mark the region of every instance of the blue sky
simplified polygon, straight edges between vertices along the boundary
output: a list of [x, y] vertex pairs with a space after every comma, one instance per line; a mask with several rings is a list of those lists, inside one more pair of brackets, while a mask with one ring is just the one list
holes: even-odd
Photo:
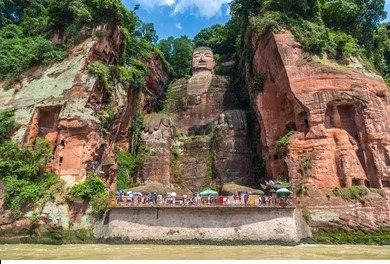
[[[223, 24], [227, 22], [230, 18], [227, 4], [233, 0], [122, 0], [127, 7], [132, 10], [136, 4], [140, 4], [141, 8], [136, 12], [142, 21], [153, 23], [160, 39], [164, 39], [170, 36], [178, 37], [182, 35], [186, 35], [192, 38], [202, 29], [218, 23]], [[385, 8], [388, 13], [386, 21], [390, 21], [390, 0], [386, 0], [386, 4]]]

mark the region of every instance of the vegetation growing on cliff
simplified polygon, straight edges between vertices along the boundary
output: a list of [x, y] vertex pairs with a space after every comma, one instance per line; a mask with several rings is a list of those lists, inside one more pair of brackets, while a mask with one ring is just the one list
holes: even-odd
[[265, 74], [261, 73], [256, 73], [254, 77], [251, 85], [249, 88], [249, 95], [252, 97], [256, 95], [258, 93], [262, 92], [264, 88], [265, 78]]
[[91, 208], [93, 213], [97, 215], [98, 217], [102, 217], [107, 207], [108, 197], [108, 193], [106, 190], [106, 184], [101, 178], [92, 175], [88, 175], [86, 180], [75, 185], [69, 189], [67, 198], [71, 203], [75, 198], [84, 199], [90, 201]]
[[[265, 34], [270, 31], [278, 32], [283, 28], [290, 29], [306, 51], [317, 54], [327, 53], [332, 58], [343, 61], [350, 56], [358, 56], [362, 59], [374, 65], [386, 78], [389, 74], [389, 67], [390, 63], [389, 56], [390, 47], [389, 38], [389, 24], [379, 24], [386, 16], [384, 9], [384, 0], [375, 1], [369, 0], [311, 0], [299, 1], [287, 0], [283, 1], [277, 0], [234, 0], [231, 5], [232, 19], [241, 23], [243, 31], [241, 35], [244, 36], [247, 27], [256, 30], [261, 34]], [[241, 38], [241, 47], [245, 44]]]
[[[153, 25], [141, 22], [135, 14], [127, 9], [120, 0], [101, 0], [97, 1], [83, 0], [34, 0], [28, 1], [10, 0], [0, 2], [0, 81], [6, 80], [11, 84], [26, 70], [33, 66], [41, 66], [64, 58], [68, 50], [91, 36], [94, 28], [99, 25], [105, 24], [113, 28], [118, 27], [122, 36], [119, 51], [120, 59], [117, 65], [108, 65], [99, 61], [90, 64], [89, 73], [96, 75], [102, 84], [104, 97], [104, 103], [110, 103], [112, 95], [119, 83], [126, 89], [134, 89], [137, 95], [145, 86], [145, 77], [147, 73], [146, 62], [152, 59], [153, 55], [160, 56], [167, 70], [171, 72], [171, 68], [162, 55], [158, 48], [152, 45], [157, 39]], [[3, 143], [12, 133], [14, 124], [12, 111], [0, 113], [0, 141], [1, 147], [8, 147], [8, 151], [13, 150], [12, 155], [13, 160], [6, 160], [7, 156], [2, 156], [0, 164], [1, 169], [12, 165], [12, 168], [8, 168], [10, 175], [3, 173], [1, 180], [5, 185], [6, 206], [16, 210], [29, 203], [34, 203], [43, 197], [50, 188], [44, 184], [50, 183], [54, 185], [54, 175], [49, 174], [45, 171], [45, 167], [50, 158], [45, 155], [53, 152], [49, 147], [45, 153], [40, 138], [34, 147], [20, 148], [14, 143], [7, 141]], [[101, 202], [107, 193], [99, 191], [99, 185], [96, 178], [89, 177], [86, 181], [77, 185], [69, 191], [69, 197], [89, 199], [93, 208], [101, 212]], [[118, 116], [112, 108], [107, 107], [99, 117], [102, 124], [102, 135], [106, 136]], [[142, 118], [135, 118], [133, 129], [134, 138], [139, 137], [139, 119], [142, 125]], [[22, 165], [21, 159], [34, 156], [36, 162]], [[136, 151], [132, 151], [129, 155], [138, 162]], [[96, 37], [101, 38], [106, 36], [101, 32], [96, 30]], [[122, 159], [120, 169], [130, 164]], [[25, 156], [14, 156], [18, 153], [25, 153]], [[12, 170], [23, 172], [24, 176], [18, 174]], [[17, 168], [12, 162], [20, 162]], [[96, 195], [91, 195], [92, 188]], [[46, 161], [39, 164], [40, 159]], [[134, 169], [129, 168], [133, 174]], [[136, 147], [138, 142], [133, 142]], [[29, 182], [34, 179], [34, 183]]]
[[290, 138], [291, 136], [295, 134], [295, 131], [289, 131], [288, 133], [282, 136], [277, 140], [276, 145], [278, 147], [284, 147]]
[[19, 215], [22, 208], [28, 205], [37, 205], [40, 200], [43, 204], [46, 199], [54, 200], [56, 195], [61, 187], [61, 182], [57, 176], [47, 171], [46, 167], [52, 156], [49, 142], [38, 138], [34, 146], [21, 148], [14, 141], [6, 141], [0, 144], [0, 180], [4, 185], [4, 206], [11, 210], [11, 215], [15, 217]]
[[337, 187], [333, 189], [333, 194], [344, 199], [351, 200], [358, 200], [360, 199], [369, 193], [369, 189], [367, 187], [363, 186], [352, 186], [348, 188], [339, 188]]
[[351, 228], [326, 227], [328, 228], [320, 228], [313, 233], [313, 238], [316, 243], [337, 244], [371, 244], [390, 245], [390, 229], [385, 227], [379, 227], [376, 231], [368, 230], [363, 230], [358, 227], [349, 230], [347, 230]]
[[[76, 0], [60, 0], [56, 1], [44, 0], [36, 0], [26, 1], [12, 0], [12, 1], [0, 1], [0, 81], [6, 79], [14, 80], [24, 71], [30, 67], [47, 63], [63, 59], [66, 54], [66, 50], [79, 42], [88, 36], [88, 30], [102, 23], [115, 25], [119, 24], [130, 32], [134, 31], [138, 21], [137, 17], [126, 9], [120, 0], [104, 0], [98, 1]], [[64, 40], [59, 44], [52, 43], [51, 38], [56, 34]]]
[[125, 189], [129, 188], [134, 187], [134, 183], [133, 176], [135, 171], [137, 160], [136, 161], [136, 156], [126, 152], [119, 151], [117, 154], [118, 162], [117, 183], [117, 188], [120, 189]]
[[180, 38], [176, 38], [170, 37], [166, 39], [159, 42], [158, 47], [162, 52], [165, 58], [172, 66], [173, 70], [178, 77], [185, 77], [190, 75], [191, 69], [191, 62], [192, 54], [194, 47], [191, 40], [186, 36], [181, 36]]
[[0, 112], [0, 145], [7, 139], [11, 136], [17, 126], [17, 123], [15, 122], [14, 115], [14, 111], [12, 110], [5, 110], [7, 111]]

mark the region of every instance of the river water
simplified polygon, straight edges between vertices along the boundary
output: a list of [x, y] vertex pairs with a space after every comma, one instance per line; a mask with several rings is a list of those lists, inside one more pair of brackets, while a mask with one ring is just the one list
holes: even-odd
[[129, 259], [134, 260], [199, 260], [203, 259], [220, 260], [243, 260], [266, 259], [313, 259], [317, 260], [324, 259], [339, 260], [352, 259], [390, 259], [390, 246], [341, 245], [301, 245], [293, 247], [285, 246], [262, 246], [264, 245], [243, 246], [173, 245], [115, 245], [95, 244], [85, 245], [30, 245], [24, 244], [10, 245], [0, 245], [0, 259], [5, 260], [35, 259], [56, 260], [69, 259], [76, 260], [85, 259], [96, 260], [100, 259], [123, 260]]

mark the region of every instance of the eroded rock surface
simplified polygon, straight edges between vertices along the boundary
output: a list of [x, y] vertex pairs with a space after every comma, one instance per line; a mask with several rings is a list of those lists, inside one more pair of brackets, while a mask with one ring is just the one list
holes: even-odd
[[[352, 185], [364, 185], [378, 188], [390, 186], [390, 125], [388, 116], [390, 115], [390, 99], [387, 87], [381, 77], [366, 69], [347, 66], [338, 66], [322, 64], [307, 60], [301, 46], [289, 31], [283, 31], [279, 34], [269, 34], [264, 37], [253, 35], [252, 46], [255, 51], [253, 66], [254, 74], [261, 74], [266, 78], [261, 92], [257, 93], [253, 101], [261, 127], [262, 152], [268, 177], [273, 178], [288, 178], [298, 184], [303, 182], [312, 188], [322, 190], [337, 187], [348, 187]], [[277, 146], [277, 141], [291, 130], [296, 131], [284, 146]]]
[[[122, 37], [118, 27], [106, 25], [101, 25], [92, 30], [91, 36], [100, 31], [101, 38], [91, 37], [72, 49], [64, 61], [51, 65], [45, 68], [37, 67], [23, 74], [21, 80], [10, 89], [0, 88], [0, 110], [15, 108], [15, 120], [21, 127], [12, 137], [25, 145], [34, 145], [37, 137], [45, 138], [49, 141], [53, 150], [52, 170], [69, 185], [82, 181], [89, 172], [99, 175], [107, 181], [108, 187], [115, 189], [117, 162], [115, 156], [114, 144], [124, 151], [128, 151], [130, 146], [131, 138], [132, 121], [137, 109], [135, 105], [139, 104], [139, 112], [155, 111], [155, 102], [162, 101], [170, 76], [160, 57], [151, 53], [152, 59], [146, 64], [149, 74], [145, 78], [145, 89], [139, 92], [131, 87], [125, 87], [119, 83], [114, 85], [114, 89], [109, 97], [105, 96], [104, 86], [101, 81], [89, 72], [89, 67], [91, 63], [97, 60], [108, 65], [117, 65], [120, 61], [120, 52]], [[102, 122], [105, 118], [112, 118], [109, 124]]]

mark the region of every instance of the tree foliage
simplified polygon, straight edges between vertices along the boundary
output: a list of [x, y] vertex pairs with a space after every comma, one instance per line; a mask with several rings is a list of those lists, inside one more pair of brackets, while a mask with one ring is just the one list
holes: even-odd
[[93, 176], [89, 175], [86, 180], [73, 186], [69, 191], [68, 194], [69, 197], [76, 198], [86, 199], [90, 200], [94, 198], [94, 197], [103, 193], [105, 193], [106, 185], [106, 184], [103, 180], [96, 176]]
[[49, 142], [42, 139], [38, 138], [35, 145], [36, 146], [20, 148], [14, 141], [6, 141], [0, 144], [0, 180], [4, 185], [4, 194], [3, 198], [5, 207], [11, 209], [12, 215], [15, 216], [19, 215], [21, 208], [28, 205], [33, 205], [44, 198], [50, 198], [54, 199], [56, 193], [61, 186], [59, 178], [55, 175], [46, 171], [46, 166], [52, 156]]
[[326, 53], [331, 57], [342, 62], [350, 56], [359, 56], [364, 59], [366, 58], [387, 78], [389, 65], [387, 59], [388, 53], [388, 34], [387, 27], [379, 24], [386, 16], [384, 9], [385, 0], [304, 0], [300, 1], [288, 0], [234, 0], [231, 4], [232, 19], [242, 22], [242, 39], [246, 28], [250, 25], [264, 35], [269, 31], [277, 31], [283, 28], [289, 29], [308, 52], [319, 54]]
[[192, 55], [194, 48], [191, 40], [186, 36], [182, 36], [179, 38], [170, 37], [164, 40], [160, 40], [158, 47], [161, 51], [167, 61], [171, 64], [173, 69], [177, 76], [185, 76], [189, 74], [191, 69], [191, 65]]
[[14, 131], [14, 130], [17, 126], [17, 123], [15, 122], [14, 115], [14, 111], [12, 110], [6, 110], [2, 112], [0, 112], [0, 146], [6, 139], [10, 139], [9, 138]]
[[137, 36], [138, 36], [144, 39], [150, 43], [152, 44], [156, 44], [158, 40], [158, 36], [157, 36], [155, 28], [153, 23], [146, 23], [140, 22], [137, 28], [136, 32]]
[[[138, 24], [140, 23], [138, 18], [134, 13], [127, 10], [120, 0], [31, 0], [27, 1], [13, 0], [0, 0], [0, 81], [8, 78], [11, 82], [16, 78], [24, 71], [30, 67], [50, 63], [56, 61], [61, 60], [65, 57], [67, 49], [82, 40], [82, 35], [85, 31], [99, 24], [105, 24], [120, 25], [124, 30], [133, 34]], [[53, 44], [50, 38], [56, 32], [64, 33], [66, 38], [66, 42], [62, 44]], [[144, 38], [153, 41], [153, 36], [149, 34], [153, 25], [147, 25], [147, 29]]]
[[204, 46], [209, 47], [213, 50], [214, 54], [218, 55], [222, 59], [231, 59], [236, 51], [236, 45], [237, 33], [236, 28], [232, 28], [234, 24], [231, 22], [224, 25], [217, 24], [205, 29], [201, 30], [194, 38], [194, 43], [196, 47]]

